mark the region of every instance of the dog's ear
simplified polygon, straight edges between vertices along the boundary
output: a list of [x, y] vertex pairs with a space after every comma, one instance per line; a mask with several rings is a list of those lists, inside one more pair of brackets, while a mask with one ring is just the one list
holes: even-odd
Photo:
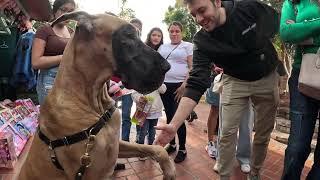
[[74, 20], [78, 22], [77, 24], [77, 28], [80, 28], [82, 32], [83, 30], [90, 34], [93, 30], [93, 26], [92, 22], [94, 18], [95, 20], [95, 16], [89, 14], [83, 11], [75, 11], [77, 12], [73, 12], [64, 14], [58, 18], [54, 21], [53, 21], [51, 25], [52, 27], [56, 24], [60, 23], [64, 21], [70, 20]]

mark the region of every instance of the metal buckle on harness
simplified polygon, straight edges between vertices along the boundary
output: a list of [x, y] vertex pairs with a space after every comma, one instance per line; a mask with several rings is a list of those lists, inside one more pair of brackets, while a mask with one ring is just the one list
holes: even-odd
[[56, 156], [52, 147], [51, 142], [51, 140], [48, 147], [49, 147], [49, 153], [52, 161], [55, 162], [56, 160]]
[[91, 156], [87, 153], [86, 153], [80, 157], [80, 164], [81, 166], [85, 166], [87, 168], [91, 166], [92, 162], [91, 160]]

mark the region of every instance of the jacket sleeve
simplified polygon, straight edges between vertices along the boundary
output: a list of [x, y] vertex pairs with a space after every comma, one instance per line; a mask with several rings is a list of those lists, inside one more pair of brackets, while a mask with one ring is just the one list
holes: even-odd
[[134, 102], [137, 102], [135, 103], [139, 102], [139, 98], [143, 95], [137, 92], [138, 91], [133, 91], [131, 94], [131, 96]]
[[283, 41], [291, 43], [298, 43], [309, 38], [319, 34], [320, 30], [320, 18], [313, 19], [308, 21], [298, 22], [291, 24], [286, 24], [287, 20], [291, 20], [296, 21], [295, 8], [298, 8], [293, 6], [299, 6], [297, 5], [293, 5], [290, 1], [286, 0], [283, 4], [281, 16], [280, 27], [280, 36]]
[[189, 78], [188, 78], [185, 91], [183, 96], [186, 97], [193, 99], [196, 102], [198, 102], [203, 94], [210, 85], [211, 62], [211, 61], [204, 49], [200, 47], [200, 42], [205, 42], [199, 38], [198, 32], [194, 38], [193, 62], [193, 67], [189, 74]]

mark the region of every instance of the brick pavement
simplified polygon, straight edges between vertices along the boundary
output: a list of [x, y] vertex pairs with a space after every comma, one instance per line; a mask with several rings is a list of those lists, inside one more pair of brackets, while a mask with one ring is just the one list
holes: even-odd
[[[206, 126], [206, 122], [210, 106], [204, 103], [200, 103], [195, 109], [199, 118], [192, 123], [187, 123], [187, 145], [186, 145], [188, 154], [186, 160], [180, 164], [176, 164], [177, 180], [213, 180], [218, 179], [218, 176], [212, 169], [214, 165], [215, 161], [208, 157], [204, 148], [207, 141]], [[138, 158], [131, 158], [129, 159], [120, 159], [119, 162], [125, 163], [126, 169], [114, 172], [114, 178], [117, 180], [158, 180], [162, 179], [162, 174], [159, 165], [153, 160], [139, 161]], [[281, 176], [283, 166], [284, 152], [286, 147], [287, 146], [272, 139], [271, 139], [268, 150], [268, 153], [264, 165], [261, 172], [263, 180], [279, 180]], [[239, 166], [235, 164], [232, 180], [246, 180], [246, 175], [241, 172]], [[309, 157], [302, 174], [302, 179], [305, 179], [307, 173], [310, 169], [312, 162]], [[131, 129], [131, 141], [135, 141], [135, 129], [133, 125]], [[163, 118], [158, 122], [165, 123], [165, 118]], [[174, 154], [170, 157], [175, 158]]]
[[[195, 110], [197, 112], [199, 119], [190, 124], [187, 124], [187, 146], [188, 155], [185, 161], [179, 164], [176, 164], [176, 170], [177, 180], [213, 180], [218, 179], [218, 176], [212, 169], [214, 165], [215, 161], [209, 158], [204, 148], [207, 142], [206, 125], [206, 121], [210, 106], [204, 103], [199, 103]], [[128, 159], [119, 159], [119, 162], [125, 163], [126, 169], [124, 170], [116, 171], [114, 174], [113, 179], [118, 180], [162, 180], [162, 172], [158, 164], [154, 160], [139, 161], [138, 158], [130, 158]], [[280, 179], [283, 166], [284, 151], [286, 146], [274, 140], [271, 140], [266, 160], [263, 168], [262, 169], [262, 180], [276, 180]], [[30, 141], [27, 145], [14, 170], [0, 169], [0, 180], [13, 180], [21, 166], [21, 162], [25, 159], [27, 150], [30, 148]], [[237, 165], [235, 165], [234, 172], [231, 180], [246, 180], [246, 175], [242, 173]], [[307, 173], [310, 169], [312, 162], [309, 157], [302, 175], [302, 179], [305, 179]], [[132, 125], [131, 141], [135, 141], [135, 129]], [[162, 118], [159, 123], [164, 123], [166, 119]], [[172, 155], [173, 159], [174, 155]]]

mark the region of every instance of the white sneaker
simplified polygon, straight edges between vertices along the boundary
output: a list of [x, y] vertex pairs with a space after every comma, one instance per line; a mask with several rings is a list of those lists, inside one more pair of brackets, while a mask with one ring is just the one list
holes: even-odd
[[209, 157], [214, 158], [216, 158], [217, 150], [214, 142], [210, 141], [209, 141], [207, 146], [205, 148], [209, 156]]
[[251, 171], [251, 168], [249, 164], [242, 164], [241, 163], [240, 168], [242, 172], [247, 174], [248, 173]]
[[214, 171], [219, 174], [218, 167], [218, 163], [217, 160], [213, 168]]

